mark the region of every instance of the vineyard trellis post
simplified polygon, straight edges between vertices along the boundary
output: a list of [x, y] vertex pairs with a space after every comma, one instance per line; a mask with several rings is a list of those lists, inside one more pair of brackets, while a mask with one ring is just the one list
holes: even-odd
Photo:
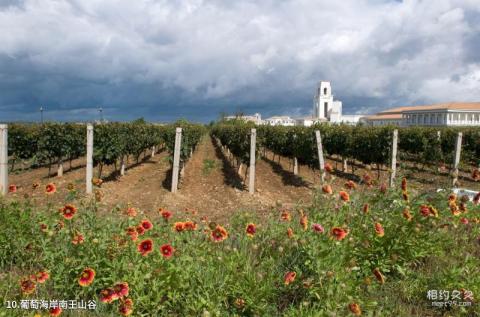
[[6, 195], [8, 191], [8, 125], [4, 124], [0, 124], [0, 182], [1, 194]]
[[126, 166], [124, 157], [122, 156], [121, 160], [120, 175], [123, 176], [125, 175], [125, 170]]
[[154, 158], [155, 156], [156, 147], [154, 144], [152, 147], [151, 153], [151, 157]]
[[318, 130], [315, 131], [317, 145], [318, 155], [320, 172], [321, 174], [321, 182], [323, 183], [325, 179], [324, 162], [323, 149], [322, 144], [320, 131]]
[[[295, 156], [293, 159], [293, 171], [294, 175], [298, 175], [298, 158]], [[294, 142], [296, 142], [297, 136], [295, 133], [293, 136]]]
[[94, 134], [93, 125], [88, 123], [87, 128], [87, 147], [86, 156], [87, 154], [86, 163], [86, 192], [87, 194], [91, 194], [93, 190], [92, 177], [93, 179], [93, 132]]
[[393, 131], [392, 148], [391, 166], [390, 183], [390, 187], [393, 187], [396, 174], [397, 154], [398, 133], [398, 132], [397, 128]]
[[176, 194], [178, 187], [179, 170], [180, 160], [181, 141], [182, 137], [182, 128], [177, 127], [176, 129], [175, 142], [174, 153], [173, 164], [172, 181], [171, 192]]
[[252, 129], [251, 130], [251, 134], [250, 155], [249, 176], [249, 192], [250, 194], [254, 194], [255, 188], [254, 190], [255, 180], [255, 170], [256, 150], [256, 129], [254, 128]]
[[453, 186], [456, 186], [458, 181], [459, 167], [460, 159], [461, 155], [462, 137], [463, 136], [462, 132], [458, 132], [455, 148], [455, 151], [453, 175]]
[[63, 177], [63, 169], [64, 171], [63, 161], [61, 158], [58, 164], [57, 173], [57, 177]]

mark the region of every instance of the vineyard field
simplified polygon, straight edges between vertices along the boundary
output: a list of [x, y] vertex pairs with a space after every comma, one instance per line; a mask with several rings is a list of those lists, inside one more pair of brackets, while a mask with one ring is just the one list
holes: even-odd
[[[72, 168], [66, 168], [62, 178], [48, 173], [48, 162], [9, 174], [9, 182], [16, 187], [0, 200], [0, 267], [0, 289], [6, 302], [37, 298], [69, 298], [79, 295], [97, 301], [96, 313], [85, 312], [81, 315], [185, 316], [356, 316], [360, 310], [362, 316], [475, 316], [480, 313], [475, 299], [471, 305], [447, 310], [429, 305], [427, 294], [431, 289], [479, 293], [478, 255], [480, 251], [480, 195], [473, 202], [451, 194], [451, 162], [441, 142], [453, 147], [458, 131], [446, 132], [434, 148], [441, 152], [442, 161], [424, 160], [422, 152], [406, 151], [418, 141], [419, 131], [399, 131], [398, 169], [394, 187], [389, 187], [389, 165], [392, 128], [375, 129], [344, 127], [289, 128], [257, 126], [241, 123], [222, 123], [209, 127], [182, 122], [158, 127], [143, 122], [94, 125], [94, 160], [96, 165], [93, 195], [85, 195], [85, 156], [83, 152], [72, 158]], [[478, 167], [469, 131], [462, 130], [465, 136], [459, 175], [461, 185], [480, 193], [480, 185], [471, 172]], [[177, 193], [170, 192], [175, 127], [182, 127], [184, 143], [180, 155], [184, 170]], [[257, 128], [257, 142], [254, 195], [248, 193], [249, 173], [238, 172], [239, 163], [248, 168], [250, 157], [250, 130]], [[314, 130], [321, 130], [327, 168], [324, 183], [321, 182]], [[128, 295], [104, 301], [105, 289], [127, 282]], [[94, 269], [95, 277], [83, 286], [79, 281], [86, 268]], [[0, 308], [0, 316], [22, 316], [23, 311]], [[118, 175], [123, 154], [129, 159], [125, 175]], [[48, 277], [44, 283], [30, 275], [47, 271]], [[381, 145], [387, 148], [377, 153], [361, 153], [364, 146], [373, 152]], [[422, 148], [428, 152], [434, 142], [426, 136], [427, 144]], [[25, 280], [34, 284], [34, 291], [29, 294]], [[298, 159], [298, 174], [293, 173], [294, 157]], [[50, 183], [56, 187], [55, 193], [45, 193]], [[51, 158], [54, 167], [60, 154]], [[25, 160], [32, 160], [33, 155], [24, 155]], [[422, 130], [420, 134], [430, 136], [430, 132]], [[64, 308], [62, 315], [73, 314]], [[343, 170], [344, 158], [348, 164]]]

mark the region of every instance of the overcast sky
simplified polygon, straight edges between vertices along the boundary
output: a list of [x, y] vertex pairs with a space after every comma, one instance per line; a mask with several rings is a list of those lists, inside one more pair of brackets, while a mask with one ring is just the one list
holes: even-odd
[[301, 115], [311, 114], [314, 90], [319, 80], [331, 81], [335, 97], [343, 102], [344, 113], [371, 113], [393, 106], [452, 101], [480, 101], [480, 0], [389, 1], [373, 0], [266, 0], [260, 1], [210, 0], [0, 0], [0, 121], [19, 120], [39, 120], [39, 106], [45, 107], [45, 118], [53, 120], [90, 120], [98, 117], [97, 107], [103, 107], [105, 119], [126, 120], [144, 116], [148, 121], [167, 121], [182, 117], [205, 122], [217, 118], [220, 112], [261, 113], [263, 117], [276, 114]]

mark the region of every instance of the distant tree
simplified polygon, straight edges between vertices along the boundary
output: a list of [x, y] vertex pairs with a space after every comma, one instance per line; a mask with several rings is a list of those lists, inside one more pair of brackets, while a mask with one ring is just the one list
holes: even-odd
[[147, 123], [145, 119], [142, 117], [137, 119], [136, 119], [131, 122], [134, 124], [145, 124]]

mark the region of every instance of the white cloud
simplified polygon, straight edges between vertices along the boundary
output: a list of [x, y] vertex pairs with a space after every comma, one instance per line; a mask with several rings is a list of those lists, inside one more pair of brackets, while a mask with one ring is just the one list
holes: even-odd
[[[142, 0], [25, 0], [0, 6], [0, 57], [8, 58], [11, 67], [0, 71], [0, 86], [26, 69], [35, 75], [22, 74], [35, 95], [65, 94], [66, 90], [81, 91], [80, 86], [92, 84], [116, 87], [129, 84], [178, 90], [185, 94], [190, 101], [232, 99], [240, 103], [270, 100], [281, 103], [286, 93], [302, 101], [311, 99], [316, 82], [321, 79], [331, 80], [337, 98], [349, 100], [357, 108], [371, 109], [371, 105], [354, 101], [366, 99], [383, 106], [421, 102], [440, 102], [452, 96], [445, 92], [446, 88], [455, 93], [458, 100], [480, 100], [480, 90], [474, 88], [478, 83], [479, 58], [472, 57], [480, 31], [480, 7], [477, 0], [438, 0], [434, 2], [417, 0], [393, 1], [344, 0], [336, 2], [324, 0], [240, 1], [200, 0]], [[108, 103], [109, 97], [103, 88], [98, 99]], [[311, 111], [309, 102], [304, 104], [306, 111]], [[82, 97], [81, 93], [72, 96]]]

